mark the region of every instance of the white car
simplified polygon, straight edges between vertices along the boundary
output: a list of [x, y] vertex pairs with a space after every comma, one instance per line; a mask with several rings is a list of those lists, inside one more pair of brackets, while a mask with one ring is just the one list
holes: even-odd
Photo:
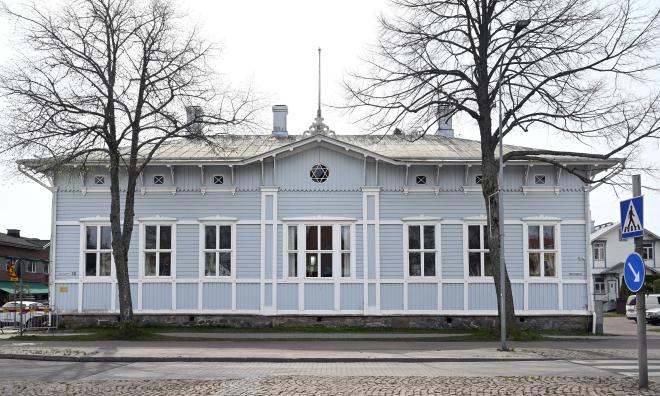
[[652, 308], [646, 310], [646, 317], [647, 323], [651, 324], [652, 325], [656, 325], [660, 324], [660, 308]]
[[[646, 297], [646, 303], [647, 321], [649, 318], [648, 312], [658, 309], [660, 310], [660, 294], [647, 294]], [[628, 297], [626, 304], [626, 317], [631, 320], [636, 320], [636, 297], [637, 296], [633, 295]], [[660, 316], [657, 321], [660, 323]], [[650, 319], [648, 323], [651, 323]], [[653, 318], [655, 323], [655, 318]]]
[[[44, 304], [33, 301], [23, 301], [22, 306], [20, 301], [11, 301], [4, 304], [0, 309], [0, 322], [2, 326], [19, 326], [19, 322], [23, 322], [24, 327], [31, 327], [41, 321], [46, 314], [46, 307]], [[19, 307], [22, 307], [23, 312], [22, 321], [21, 318]]]

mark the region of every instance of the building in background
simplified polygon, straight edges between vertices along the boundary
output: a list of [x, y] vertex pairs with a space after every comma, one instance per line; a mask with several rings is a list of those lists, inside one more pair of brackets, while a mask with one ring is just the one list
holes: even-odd
[[[227, 135], [218, 139], [219, 151], [192, 138], [164, 143], [141, 175], [135, 205], [136, 221], [128, 257], [134, 311], [153, 319], [188, 321], [235, 318], [263, 323], [267, 316], [312, 323], [325, 320], [403, 326], [451, 323], [454, 318], [491, 323], [498, 309], [491, 267], [482, 183], [480, 142], [453, 137], [450, 119], [440, 119], [438, 132], [416, 137], [400, 133], [388, 136], [335, 134], [322, 121], [320, 114], [307, 132], [291, 136], [286, 129], [287, 106], [273, 106], [273, 133], [256, 135]], [[505, 237], [506, 259], [517, 314], [550, 326], [558, 316], [585, 325], [591, 318], [589, 190], [578, 177], [542, 162], [510, 161], [505, 168]], [[119, 308], [109, 223], [110, 198], [107, 159], [98, 157], [81, 167], [74, 164], [49, 177], [54, 180], [54, 221], [53, 302], [60, 315], [73, 317], [106, 315], [114, 321]], [[617, 164], [618, 160], [606, 161], [555, 155], [549, 159], [579, 172], [592, 175]], [[40, 160], [24, 160], [22, 165], [38, 170]]]
[[18, 282], [11, 281], [10, 272], [10, 266], [17, 268], [18, 260], [23, 260], [24, 264], [23, 281], [23, 292], [24, 298], [40, 301], [48, 301], [49, 271], [49, 261], [50, 241], [33, 238], [21, 237], [19, 229], [8, 229], [6, 234], [0, 232], [0, 302], [4, 303], [14, 299], [14, 294], [18, 289]]
[[[603, 301], [605, 311], [614, 310], [616, 306], [616, 300], [619, 296], [620, 287], [623, 281], [623, 267], [628, 255], [635, 251], [633, 238], [621, 240], [620, 223], [609, 222], [594, 227], [591, 236], [593, 263], [594, 298]], [[647, 275], [660, 275], [660, 260], [656, 259], [656, 254], [660, 238], [654, 233], [645, 228], [643, 242], [643, 252], [642, 256], [645, 262]]]

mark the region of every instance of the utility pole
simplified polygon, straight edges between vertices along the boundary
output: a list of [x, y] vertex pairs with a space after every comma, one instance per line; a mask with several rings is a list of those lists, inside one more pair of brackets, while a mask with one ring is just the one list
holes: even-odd
[[[643, 285], [636, 295], [636, 317], [638, 348], [638, 367], [639, 389], [648, 389], [648, 376], [647, 353], [646, 324], [646, 314], [645, 293]], [[642, 195], [641, 188], [641, 175], [632, 175], [633, 197], [637, 197]], [[635, 252], [641, 255], [643, 254], [643, 236], [634, 237], [634, 248]], [[645, 271], [645, 267], [641, 270]]]

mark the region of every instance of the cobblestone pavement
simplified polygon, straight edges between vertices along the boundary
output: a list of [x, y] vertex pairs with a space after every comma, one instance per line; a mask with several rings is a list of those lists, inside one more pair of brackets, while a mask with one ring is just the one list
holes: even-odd
[[414, 395], [437, 394], [464, 395], [660, 395], [660, 387], [653, 382], [649, 391], [638, 392], [635, 379], [616, 377], [354, 377], [327, 377], [282, 376], [276, 377], [214, 381], [168, 380], [128, 380], [57, 382], [0, 382], [0, 395], [93, 395], [97, 396], [138, 394], [142, 396], [159, 395], [300, 395]]
[[[525, 353], [533, 353], [546, 358], [555, 359], [571, 360], [582, 359], [610, 359], [614, 358], [625, 359], [637, 359], [637, 351], [628, 349], [570, 349], [548, 348], [522, 348], [517, 351]], [[660, 350], [648, 348], [647, 355], [648, 359], [660, 359]]]

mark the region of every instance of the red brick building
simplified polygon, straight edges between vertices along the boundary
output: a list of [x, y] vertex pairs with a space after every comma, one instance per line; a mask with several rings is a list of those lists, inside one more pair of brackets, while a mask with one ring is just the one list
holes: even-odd
[[19, 229], [8, 229], [6, 234], [0, 232], [0, 303], [13, 300], [17, 282], [12, 282], [8, 268], [13, 264], [15, 269], [19, 260], [23, 260], [24, 264], [23, 279], [25, 298], [41, 301], [48, 299], [49, 262], [50, 241], [33, 238], [21, 237]]

